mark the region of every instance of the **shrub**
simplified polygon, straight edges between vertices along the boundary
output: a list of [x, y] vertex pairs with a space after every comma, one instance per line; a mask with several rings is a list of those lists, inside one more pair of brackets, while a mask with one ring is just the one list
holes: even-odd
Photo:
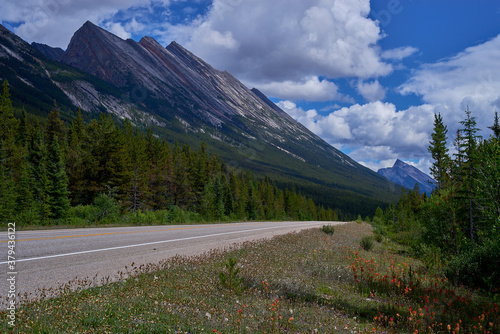
[[356, 220], [357, 223], [363, 223], [363, 221], [361, 215], [358, 215], [357, 219]]
[[187, 211], [183, 210], [177, 206], [170, 206], [165, 217], [165, 223], [170, 224], [179, 224], [197, 222], [197, 223], [204, 222], [203, 217], [199, 214], [195, 212]]
[[383, 239], [383, 237], [381, 233], [375, 233], [374, 236], [375, 241], [379, 243], [381, 243]]
[[478, 287], [491, 291], [496, 288], [500, 288], [500, 239], [487, 244], [476, 247], [470, 251], [457, 256], [450, 261], [446, 273], [447, 277], [454, 282], [466, 285], [472, 287]]
[[71, 225], [104, 224], [114, 223], [118, 221], [120, 214], [120, 207], [112, 197], [104, 194], [99, 194], [94, 200], [93, 205], [80, 205], [70, 208], [68, 212], [67, 220]]
[[419, 253], [421, 259], [424, 264], [428, 269], [433, 271], [438, 270], [442, 270], [444, 264], [443, 261], [443, 257], [441, 253], [441, 249], [435, 246], [431, 245], [421, 244]]
[[365, 236], [361, 239], [360, 246], [366, 251], [370, 251], [373, 247], [374, 246], [373, 239], [371, 236]]
[[95, 218], [99, 224], [103, 219], [106, 223], [110, 223], [119, 219], [121, 208], [120, 207], [113, 198], [105, 194], [100, 194], [94, 199], [93, 206], [95, 209]]
[[333, 235], [334, 233], [334, 226], [332, 225], [323, 225], [323, 227], [321, 229], [323, 232], [328, 234]]

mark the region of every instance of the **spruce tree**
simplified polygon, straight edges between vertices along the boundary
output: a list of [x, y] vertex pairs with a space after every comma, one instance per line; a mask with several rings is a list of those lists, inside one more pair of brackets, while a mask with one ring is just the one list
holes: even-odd
[[441, 115], [439, 113], [434, 115], [434, 127], [432, 135], [432, 139], [428, 148], [428, 150], [431, 154], [434, 162], [431, 168], [430, 167], [431, 174], [438, 183], [437, 187], [440, 191], [442, 189], [446, 180], [446, 176], [449, 166], [450, 162], [450, 158], [448, 154], [448, 149], [446, 146], [447, 142], [447, 127], [443, 123]]
[[8, 81], [4, 80], [2, 87], [2, 93], [0, 96], [0, 220], [5, 221], [12, 219], [14, 211], [16, 194], [15, 175], [19, 153], [15, 144], [15, 135], [17, 128], [17, 121], [14, 116], [9, 90]]
[[494, 122], [493, 126], [489, 127], [493, 132], [494, 134], [494, 136], [497, 140], [500, 139], [500, 127], [498, 115], [498, 112], [495, 112], [495, 115]]
[[7, 155], [7, 150], [0, 147], [0, 221], [5, 222], [13, 219], [14, 210], [15, 206], [15, 185], [13, 177], [13, 173], [8, 163], [9, 158]]
[[48, 219], [52, 216], [51, 205], [52, 200], [49, 194], [51, 190], [51, 183], [48, 177], [47, 163], [48, 155], [41, 131], [38, 127], [32, 139], [30, 150], [29, 159], [31, 165], [34, 182], [33, 187], [33, 195], [35, 202], [34, 204], [41, 217], [44, 221]]
[[19, 172], [20, 178], [18, 182], [16, 196], [16, 212], [19, 213], [29, 209], [32, 205], [33, 196], [32, 189], [31, 181], [32, 181], [30, 173], [30, 167], [29, 163], [25, 160], [23, 160], [19, 167]]
[[46, 141], [50, 149], [56, 137], [60, 140], [59, 144], [65, 140], [65, 136], [64, 125], [60, 118], [60, 114], [59, 109], [56, 102], [54, 100], [54, 106], [53, 110], [49, 113], [48, 118], [46, 129]]
[[70, 206], [68, 186], [68, 181], [62, 156], [61, 150], [59, 144], [59, 142], [56, 138], [49, 149], [47, 169], [47, 174], [50, 184], [49, 192], [52, 217], [56, 219], [65, 217]]
[[463, 125], [463, 129], [460, 130], [462, 134], [460, 143], [459, 144], [460, 150], [458, 154], [460, 160], [464, 163], [461, 172], [462, 178], [465, 182], [463, 184], [463, 193], [468, 202], [468, 217], [469, 224], [468, 228], [469, 232], [469, 236], [472, 242], [475, 242], [474, 213], [474, 208], [475, 190], [474, 185], [476, 176], [475, 175], [475, 170], [477, 163], [477, 150], [478, 138], [477, 133], [479, 130], [476, 126], [475, 117], [471, 116], [471, 112], [468, 107], [465, 112], [466, 114], [466, 120], [459, 122]]

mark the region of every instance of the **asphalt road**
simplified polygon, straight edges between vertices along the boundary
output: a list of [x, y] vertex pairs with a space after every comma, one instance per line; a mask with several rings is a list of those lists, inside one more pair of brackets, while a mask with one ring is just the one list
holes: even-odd
[[[250, 222], [246, 223], [197, 225], [124, 227], [71, 229], [30, 231], [0, 232], [0, 305], [4, 303], [8, 294], [12, 289], [13, 280], [7, 281], [14, 276], [16, 294], [30, 294], [34, 299], [45, 289], [56, 288], [76, 278], [81, 279], [96, 277], [97, 282], [104, 277], [108, 277], [113, 281], [118, 279], [118, 272], [125, 272], [125, 266], [155, 263], [176, 255], [193, 255], [200, 254], [215, 248], [227, 247], [236, 243], [274, 237], [273, 236], [324, 225], [328, 222]], [[9, 250], [14, 251], [11, 255], [14, 262], [8, 263]], [[330, 222], [329, 224], [340, 224], [340, 222]]]

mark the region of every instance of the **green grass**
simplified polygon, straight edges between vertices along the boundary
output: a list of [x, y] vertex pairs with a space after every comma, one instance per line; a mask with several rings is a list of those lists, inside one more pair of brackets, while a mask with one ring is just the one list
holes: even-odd
[[[313, 333], [361, 333], [365, 332], [392, 333], [447, 333], [450, 325], [450, 333], [459, 326], [460, 332], [485, 333], [498, 333], [500, 320], [498, 308], [492, 301], [471, 291], [454, 288], [445, 279], [427, 274], [419, 261], [391, 252], [388, 242], [375, 244], [369, 253], [360, 248], [361, 239], [372, 234], [372, 227], [367, 224], [352, 223], [335, 227], [335, 235], [329, 235], [317, 229], [284, 235], [270, 240], [244, 244], [225, 251], [213, 251], [197, 257], [176, 257], [155, 265], [132, 266], [121, 274], [123, 280], [99, 286], [99, 282], [75, 281], [60, 290], [44, 291], [45, 295], [59, 292], [59, 297], [26, 304], [17, 311], [16, 328], [10, 329], [5, 321], [0, 324], [0, 332], [71, 333]], [[231, 277], [235, 284], [223, 284], [220, 276]], [[5, 311], [0, 316], [6, 318]]]

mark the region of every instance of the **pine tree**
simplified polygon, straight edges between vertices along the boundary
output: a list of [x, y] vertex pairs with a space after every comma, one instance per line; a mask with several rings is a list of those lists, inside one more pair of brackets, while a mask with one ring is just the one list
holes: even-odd
[[60, 117], [59, 109], [56, 102], [54, 100], [54, 106], [53, 110], [49, 113], [48, 118], [46, 129], [46, 141], [50, 149], [56, 137], [59, 141], [59, 144], [65, 140], [65, 136], [64, 125]]
[[20, 178], [17, 186], [16, 203], [16, 212], [20, 213], [31, 208], [32, 204], [33, 196], [31, 182], [32, 181], [30, 173], [30, 164], [25, 160], [19, 165], [19, 172]]
[[56, 138], [49, 149], [48, 154], [47, 174], [50, 185], [49, 192], [52, 217], [56, 219], [65, 217], [70, 206], [68, 186], [68, 181], [62, 156], [62, 153], [59, 144], [59, 140]]
[[450, 158], [448, 154], [448, 149], [446, 146], [447, 136], [447, 127], [443, 123], [442, 118], [440, 114], [435, 114], [434, 125], [432, 136], [432, 140], [429, 145], [428, 150], [431, 154], [434, 162], [431, 168], [430, 167], [431, 174], [437, 182], [438, 184], [437, 188], [440, 190], [442, 189], [446, 180], [446, 176], [449, 166], [450, 162]]
[[34, 177], [33, 193], [35, 202], [35, 206], [41, 217], [44, 221], [48, 219], [52, 216], [51, 205], [52, 200], [49, 194], [51, 190], [51, 184], [48, 177], [47, 164], [47, 152], [41, 131], [38, 127], [33, 137], [30, 149], [29, 160], [31, 164], [33, 179]]
[[0, 149], [0, 221], [4, 222], [9, 221], [13, 219], [15, 204], [15, 185], [11, 168], [9, 168], [7, 152], [6, 149]]
[[2, 93], [0, 97], [0, 139], [4, 139], [4, 140], [8, 138], [13, 139], [15, 133], [17, 129], [17, 120], [14, 115], [12, 104], [10, 97], [11, 97], [7, 80], [4, 80], [2, 87]]
[[147, 200], [149, 193], [148, 184], [149, 162], [146, 155], [146, 145], [145, 140], [142, 135], [135, 133], [130, 122], [126, 120], [125, 125], [125, 140], [128, 144], [127, 148], [128, 158], [127, 174], [129, 179], [128, 194], [126, 202], [128, 205], [128, 209], [135, 213], [139, 210], [148, 209]]
[[17, 130], [17, 121], [14, 116], [7, 79], [2, 84], [2, 93], [0, 96], [0, 220], [5, 221], [12, 219], [14, 211], [16, 194], [15, 175], [19, 153], [15, 143], [15, 134]]
[[85, 138], [86, 132], [86, 128], [81, 111], [80, 107], [77, 111], [77, 116], [73, 119], [69, 132], [69, 138], [68, 138], [70, 147], [71, 146], [76, 146], [80, 144]]
[[475, 117], [471, 116], [471, 112], [468, 107], [465, 112], [466, 114], [466, 119], [460, 122], [463, 126], [461, 140], [459, 144], [460, 150], [458, 154], [460, 159], [463, 163], [463, 167], [461, 171], [464, 182], [464, 189], [463, 191], [468, 201], [469, 235], [472, 242], [475, 242], [474, 217], [474, 205], [475, 191], [474, 187], [475, 173], [475, 169], [477, 164], [477, 160], [476, 156], [478, 139], [477, 134], [479, 130], [476, 126]]
[[22, 147], [26, 147], [27, 144], [29, 139], [29, 130], [28, 125], [27, 114], [24, 108], [22, 108], [21, 112], [21, 116], [18, 127], [16, 138], [16, 143], [17, 145]]
[[66, 171], [68, 179], [68, 189], [70, 192], [70, 197], [73, 204], [80, 204], [85, 203], [86, 191], [85, 168], [84, 161], [88, 160], [88, 147], [84, 147], [88, 141], [87, 136], [87, 129], [82, 116], [81, 110], [78, 109], [77, 115], [73, 120], [68, 133], [68, 146], [65, 157], [66, 165]]
[[494, 133], [494, 137], [498, 140], [500, 139], [500, 127], [498, 115], [498, 112], [495, 112], [495, 115], [494, 122], [493, 126], [489, 127], [493, 132]]

